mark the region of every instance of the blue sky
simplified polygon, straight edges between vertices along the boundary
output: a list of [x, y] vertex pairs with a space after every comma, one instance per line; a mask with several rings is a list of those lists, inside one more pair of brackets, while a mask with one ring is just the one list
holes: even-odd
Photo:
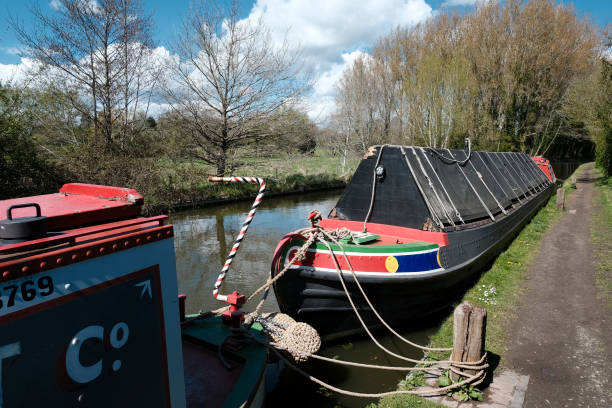
[[[289, 40], [299, 42], [307, 64], [319, 78], [311, 98], [311, 116], [317, 116], [317, 111], [325, 112], [333, 102], [334, 86], [346, 66], [372, 46], [375, 40], [397, 25], [408, 25], [417, 23], [431, 17], [441, 6], [454, 7], [468, 7], [479, 0], [249, 0], [244, 3], [244, 18], [261, 17], [278, 39], [289, 29]], [[6, 23], [9, 13], [24, 21], [26, 26], [33, 24], [27, 7], [35, 0], [0, 0], [0, 81], [6, 81], [7, 77], [14, 79], [19, 77], [18, 71], [26, 64], [18, 55], [20, 45]], [[180, 27], [182, 17], [188, 13], [190, 0], [144, 0], [145, 8], [154, 15], [155, 26], [153, 32], [155, 44], [165, 52], [176, 31]], [[612, 22], [612, 0], [581, 0], [573, 3], [579, 14], [588, 14], [593, 21], [601, 26]], [[37, 0], [41, 7], [53, 13], [52, 3], [58, 0]], [[571, 2], [556, 1], [567, 4]]]

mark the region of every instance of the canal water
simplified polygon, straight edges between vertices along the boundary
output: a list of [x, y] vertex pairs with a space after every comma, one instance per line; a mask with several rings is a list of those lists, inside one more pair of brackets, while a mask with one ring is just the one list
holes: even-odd
[[[187, 313], [214, 309], [225, 305], [212, 297], [212, 289], [227, 254], [251, 206], [251, 202], [239, 202], [176, 213], [170, 217], [170, 222], [174, 224], [179, 292], [187, 294]], [[306, 218], [311, 210], [318, 209], [325, 215], [330, 211], [340, 196], [341, 190], [264, 199], [233, 262], [221, 292], [226, 293], [236, 290], [248, 295], [265, 283], [269, 273], [272, 254], [277, 244], [284, 234], [309, 225]], [[336, 406], [363, 407], [373, 400], [345, 397], [325, 391], [308, 380], [285, 370], [276, 389], [268, 398], [268, 406], [277, 407], [286, 406], [289, 402], [293, 407], [310, 406], [332, 407]], [[305, 370], [335, 386], [365, 393], [374, 393], [394, 390], [398, 382], [405, 377], [406, 373], [352, 368], [321, 362], [310, 362], [305, 365]], [[346, 341], [324, 346], [320, 353], [329, 357], [380, 365], [404, 366], [409, 364], [389, 356], [378, 349], [368, 338], [352, 338]], [[422, 358], [422, 353], [410, 346], [384, 333], [378, 333], [377, 338], [392, 351], [413, 358]], [[420, 344], [426, 344], [429, 335], [436, 331], [441, 318], [431, 319], [405, 334], [407, 338]], [[270, 312], [279, 310], [272, 290], [262, 311]], [[255, 305], [246, 305], [245, 310], [250, 310]]]
[[[215, 309], [224, 305], [212, 298], [212, 288], [232, 244], [251, 205], [251, 201], [245, 201], [181, 212], [170, 216], [170, 222], [174, 224], [179, 292], [187, 294], [187, 313], [194, 313], [198, 311]], [[252, 223], [228, 274], [221, 292], [228, 293], [235, 290], [248, 295], [265, 283], [269, 273], [272, 254], [278, 242], [284, 234], [309, 225], [306, 218], [311, 210], [318, 209], [325, 215], [331, 210], [341, 194], [341, 190], [311, 193], [264, 199]], [[285, 369], [275, 390], [268, 396], [268, 407], [311, 407], [363, 407], [374, 400], [347, 397], [328, 392], [304, 378]], [[374, 393], [395, 390], [398, 382], [405, 377], [405, 373], [354, 368], [315, 361], [307, 363], [303, 368], [316, 377], [338, 387], [364, 393]], [[334, 344], [326, 344], [319, 354], [339, 359], [382, 365], [407, 366], [405, 362], [389, 356], [377, 348], [369, 338], [353, 338]], [[429, 336], [435, 332], [444, 318], [451, 313], [450, 309], [417, 324], [402, 334], [407, 338], [420, 344], [427, 344]], [[386, 333], [378, 333], [377, 338], [389, 349], [399, 354], [418, 359], [423, 354]], [[563, 179], [569, 176], [580, 163], [559, 162], [552, 164], [558, 178]], [[267, 312], [279, 311], [272, 290], [262, 311]], [[246, 310], [250, 310], [255, 305], [247, 305]]]

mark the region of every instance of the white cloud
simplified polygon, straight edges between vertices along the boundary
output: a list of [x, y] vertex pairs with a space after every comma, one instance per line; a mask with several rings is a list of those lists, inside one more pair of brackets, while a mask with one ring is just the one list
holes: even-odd
[[481, 4], [486, 2], [489, 0], [447, 0], [441, 4], [441, 7], [446, 7], [465, 6], [473, 6]]
[[[287, 34], [289, 42], [300, 46], [305, 68], [314, 73], [317, 81], [312, 92], [305, 101], [310, 117], [316, 120], [325, 120], [334, 109], [335, 85], [345, 69], [360, 55], [365, 55], [379, 37], [387, 34], [397, 26], [413, 25], [423, 21], [432, 16], [432, 8], [423, 0], [373, 0], [366, 2], [347, 0], [257, 0], [246, 20], [254, 21], [261, 18], [266, 26], [271, 30], [272, 40], [280, 44]], [[19, 65], [0, 65], [0, 80], [5, 81], [9, 79], [16, 81], [23, 80], [24, 58]], [[157, 47], [153, 52], [150, 63], [154, 64], [178, 57], [172, 55], [163, 47]], [[80, 0], [83, 6], [95, 13], [99, 6], [96, 0]], [[151, 110], [160, 113], [167, 106], [159, 102]], [[53, 0], [48, 4], [56, 10], [61, 7], [61, 0]]]
[[316, 121], [325, 120], [327, 116], [333, 113], [335, 109], [335, 103], [336, 85], [342, 76], [343, 72], [352, 65], [355, 60], [361, 56], [367, 57], [369, 54], [359, 50], [348, 53], [341, 54], [342, 62], [338, 63], [332, 63], [329, 69], [321, 73], [317, 81], [314, 86], [313, 93], [306, 99], [305, 104], [309, 114], [310, 118]]
[[[101, 9], [97, 1], [98, 0], [77, 0], [80, 5], [81, 9], [90, 14], [97, 14], [101, 12]], [[49, 4], [50, 7], [55, 10], [58, 11], [64, 7], [64, 6], [61, 0], [51, 0]]]
[[28, 58], [22, 58], [19, 64], [0, 64], [0, 83], [5, 84], [23, 84], [28, 72], [38, 68], [40, 66], [36, 60]]
[[432, 16], [432, 8], [423, 0], [372, 0], [367, 2], [350, 0], [257, 0], [251, 11], [248, 19], [254, 21], [260, 18], [271, 31], [274, 42], [281, 43], [286, 35], [289, 42], [300, 45], [306, 67], [314, 72], [318, 80], [312, 94], [306, 102], [309, 106], [309, 113], [312, 118], [323, 118], [333, 112], [334, 106], [333, 98], [335, 94], [334, 86], [345, 68], [364, 50], [371, 48], [376, 40], [398, 26], [414, 25]]
[[316, 56], [326, 61], [339, 61], [341, 53], [369, 46], [380, 36], [386, 34], [398, 25], [408, 25], [420, 22], [432, 15], [432, 8], [423, 0], [375, 0], [364, 2], [349, 0], [258, 0], [252, 8], [249, 18], [254, 20], [261, 17], [266, 26], [271, 29], [273, 36], [280, 42], [288, 30], [290, 41], [301, 45], [307, 56]]
[[49, 6], [55, 10], [59, 10], [62, 6], [62, 4], [60, 0], [52, 0], [49, 4]]

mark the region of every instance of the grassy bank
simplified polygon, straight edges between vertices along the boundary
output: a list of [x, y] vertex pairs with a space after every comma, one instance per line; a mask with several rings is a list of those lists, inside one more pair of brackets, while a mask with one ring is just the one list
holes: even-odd
[[[508, 326], [516, 317], [516, 308], [524, 290], [523, 284], [527, 270], [537, 255], [540, 241], [545, 233], [561, 216], [562, 212], [556, 209], [556, 202], [554, 194], [548, 202], [519, 234], [507, 249], [499, 255], [489, 270], [483, 273], [478, 281], [465, 295], [462, 301], [468, 301], [474, 305], [484, 306], [487, 310], [488, 314], [486, 340], [486, 348], [489, 353], [497, 355], [501, 358], [499, 366], [503, 366]], [[452, 314], [445, 319], [440, 328], [430, 339], [429, 347], [448, 347], [453, 345], [453, 318]], [[396, 396], [392, 398], [384, 398], [379, 401], [379, 407], [429, 407], [424, 399], [419, 397], [404, 398], [404, 396]], [[571, 176], [564, 185], [566, 196], [574, 189], [570, 182]], [[579, 175], [585, 165], [581, 165], [573, 175]], [[441, 354], [431, 353], [432, 357], [441, 358], [446, 357]]]
[[[154, 170], [159, 176], [138, 190], [145, 196], [145, 205], [143, 210], [147, 215], [207, 205], [225, 201], [232, 201], [253, 198], [256, 190], [255, 186], [236, 183], [209, 183], [207, 177], [216, 173], [214, 168], [201, 162], [188, 161], [180, 162], [160, 161]], [[328, 151], [321, 151], [311, 155], [283, 155], [275, 157], [243, 157], [238, 161], [230, 162], [227, 175], [262, 177], [267, 181], [267, 196], [342, 187], [345, 185], [359, 163], [359, 158], [349, 158], [343, 170], [341, 158], [333, 156]]]
[[597, 197], [595, 203], [595, 212], [591, 222], [591, 234], [595, 252], [595, 274], [596, 281], [602, 300], [607, 303], [608, 308], [612, 310], [612, 203], [612, 177], [601, 177], [596, 184]]

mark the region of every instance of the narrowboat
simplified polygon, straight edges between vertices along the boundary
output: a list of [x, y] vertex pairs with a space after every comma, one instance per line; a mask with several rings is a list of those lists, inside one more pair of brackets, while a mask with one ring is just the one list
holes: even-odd
[[[494, 259], [547, 201], [555, 189], [555, 175], [548, 161], [540, 157], [532, 158], [522, 153], [498, 152], [475, 152], [467, 142], [464, 150], [439, 149], [410, 146], [375, 146], [370, 148], [329, 216], [312, 225], [334, 235], [338, 239], [313, 242], [300, 259], [293, 259], [298, 250], [305, 246], [307, 236], [303, 233], [289, 233], [281, 240], [274, 254], [271, 269], [272, 277], [285, 268], [287, 272], [275, 282], [274, 290], [281, 311], [314, 327], [327, 340], [359, 332], [363, 329], [354, 311], [358, 311], [370, 329], [382, 325], [368, 304], [366, 296], [384, 321], [398, 327], [415, 319], [435, 312], [458, 300], [484, 267]], [[347, 293], [354, 302], [354, 307], [350, 304]], [[362, 286], [363, 292], [358, 287], [355, 280]]]
[[[167, 216], [145, 217], [140, 215], [143, 199], [136, 190], [83, 184], [66, 184], [57, 193], [0, 201], [0, 407], [29, 407], [42, 406], [65, 407], [219, 407], [262, 406], [264, 401], [267, 348], [257, 343], [232, 342], [231, 347], [224, 347], [233, 333], [231, 325], [223, 324], [221, 317], [207, 313], [190, 317], [185, 316], [185, 297], [178, 294], [172, 225], [167, 225]], [[250, 330], [252, 335], [266, 341], [256, 323]]]

